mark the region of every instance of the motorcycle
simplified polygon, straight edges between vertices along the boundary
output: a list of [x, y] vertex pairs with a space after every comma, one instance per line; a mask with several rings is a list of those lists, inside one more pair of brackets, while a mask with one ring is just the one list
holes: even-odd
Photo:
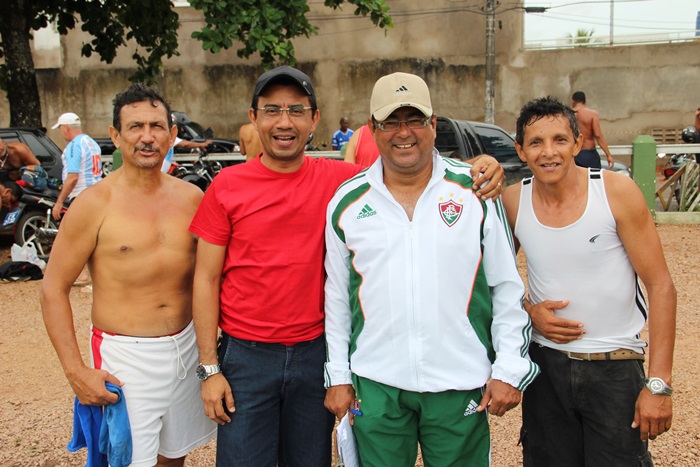
[[[669, 157], [662, 169], [664, 180], [668, 180], [676, 174], [680, 170], [682, 166], [691, 161], [696, 161], [700, 163], [700, 154], [685, 154], [674, 154]], [[697, 131], [694, 126], [687, 126], [682, 132], [681, 137], [684, 143], [691, 144], [700, 143], [700, 135]], [[680, 184], [676, 181], [674, 184], [674, 195], [678, 203], [680, 204]], [[659, 156], [661, 157], [667, 156], [664, 154]]]
[[[697, 129], [693, 126], [689, 126], [683, 129], [681, 137], [684, 143], [689, 144], [693, 144], [700, 143], [700, 134]], [[700, 154], [695, 154], [696, 163], [697, 161], [700, 165]]]
[[662, 170], [663, 175], [665, 180], [667, 180], [673, 176], [685, 163], [695, 160], [695, 156], [691, 154], [674, 154], [669, 157]]
[[312, 144], [313, 138], [314, 137], [313, 133], [310, 133], [305, 147], [305, 151], [322, 151], [327, 149], [327, 144], [325, 143], [321, 143], [319, 147], [319, 145], [314, 145]]
[[[21, 246], [29, 242], [33, 243], [37, 251], [37, 256], [45, 261], [50, 255], [55, 235], [52, 231], [57, 232], [60, 221], [56, 221], [51, 215], [51, 211], [57, 200], [60, 190], [48, 187], [42, 191], [37, 191], [24, 187], [24, 191], [17, 207], [6, 215], [3, 224], [3, 228], [14, 228], [14, 242]], [[70, 204], [70, 200], [66, 200], [62, 209], [63, 215]]]
[[198, 149], [198, 159], [192, 164], [173, 164], [174, 166], [169, 173], [176, 177], [193, 184], [200, 188], [202, 191], [206, 191], [216, 175], [222, 170], [221, 164], [216, 161], [209, 160], [207, 150]]

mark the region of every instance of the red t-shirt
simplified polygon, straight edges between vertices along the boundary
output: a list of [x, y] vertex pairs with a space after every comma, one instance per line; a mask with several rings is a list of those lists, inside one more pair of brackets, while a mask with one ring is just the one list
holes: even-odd
[[368, 124], [366, 124], [357, 130], [359, 134], [355, 152], [355, 163], [363, 167], [368, 167], [374, 163], [380, 154]]
[[305, 156], [303, 166], [295, 173], [278, 173], [266, 168], [258, 158], [245, 163], [223, 169], [207, 190], [188, 230], [207, 242], [227, 247], [220, 297], [220, 328], [235, 338], [292, 345], [317, 338], [323, 333], [324, 233], [326, 208], [337, 187], [363, 168], [343, 162]]

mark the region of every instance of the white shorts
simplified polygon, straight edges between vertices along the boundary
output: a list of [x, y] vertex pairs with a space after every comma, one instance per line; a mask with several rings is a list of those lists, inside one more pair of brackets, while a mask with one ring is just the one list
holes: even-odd
[[183, 457], [193, 449], [211, 440], [216, 433], [216, 424], [204, 414], [200, 383], [195, 373], [198, 357], [194, 326], [191, 322], [184, 330], [172, 336], [149, 338], [113, 335], [92, 327], [91, 356], [93, 367], [106, 370], [122, 382], [131, 429], [133, 445], [132, 466], [151, 466], [156, 464], [158, 454], [171, 459]]

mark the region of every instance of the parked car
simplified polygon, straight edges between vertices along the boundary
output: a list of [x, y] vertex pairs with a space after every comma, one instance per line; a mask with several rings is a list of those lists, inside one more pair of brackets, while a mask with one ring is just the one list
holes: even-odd
[[[520, 160], [515, 149], [513, 137], [500, 127], [484, 123], [471, 121], [462, 121], [444, 117], [438, 117], [435, 146], [441, 154], [463, 160], [469, 159], [483, 153], [491, 155], [499, 161], [505, 172], [507, 186], [516, 183], [532, 174], [527, 164]], [[631, 176], [630, 170], [625, 164], [615, 161], [615, 165], [611, 170]], [[608, 169], [607, 161], [603, 160], [601, 164], [604, 169]]]

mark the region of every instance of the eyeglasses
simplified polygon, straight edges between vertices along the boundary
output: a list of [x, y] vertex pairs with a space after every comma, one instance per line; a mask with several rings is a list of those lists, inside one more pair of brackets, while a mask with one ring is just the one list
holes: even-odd
[[385, 132], [394, 132], [399, 130], [403, 122], [410, 129], [420, 129], [426, 127], [429, 123], [432, 117], [426, 117], [424, 118], [413, 118], [406, 121], [398, 121], [392, 120], [380, 122], [375, 123], [376, 127]]
[[311, 110], [313, 107], [307, 107], [300, 105], [296, 105], [285, 108], [270, 105], [261, 108], [257, 108], [257, 110], [261, 111], [264, 116], [268, 118], [279, 118], [286, 111], [290, 118], [299, 118], [303, 117], [307, 114], [307, 110]]

